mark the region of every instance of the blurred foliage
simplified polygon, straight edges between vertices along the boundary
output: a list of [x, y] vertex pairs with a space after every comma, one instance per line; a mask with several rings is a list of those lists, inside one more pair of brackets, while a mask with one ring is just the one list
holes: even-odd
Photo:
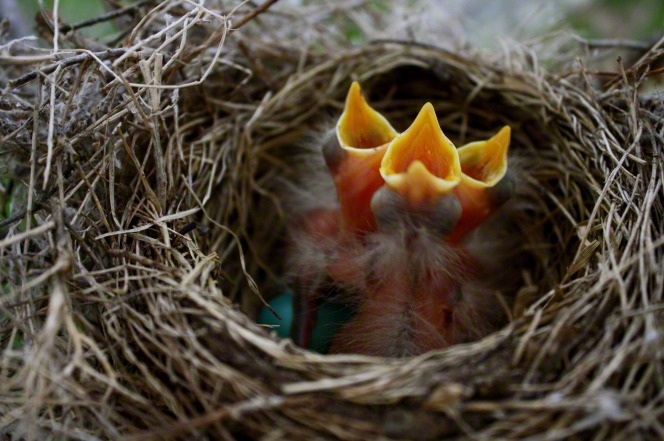
[[[106, 8], [102, 0], [59, 0], [59, 12], [60, 20], [65, 23], [74, 24], [92, 18], [99, 16], [107, 12]], [[40, 3], [42, 3], [44, 8], [49, 10], [48, 15], [53, 7], [54, 0], [44, 0], [41, 2], [38, 0], [18, 0], [17, 2], [22, 10], [22, 13], [29, 18], [33, 18], [40, 12]], [[91, 37], [102, 38], [115, 33], [116, 29], [112, 22], [107, 21], [81, 30], [81, 34]], [[130, 0], [116, 2], [120, 4], [131, 4]]]
[[656, 38], [664, 32], [664, 0], [594, 0], [583, 6], [572, 10], [567, 14], [568, 24], [582, 36], [590, 38], [617, 38], [647, 40]]
[[[569, 26], [583, 36], [589, 38], [610, 38], [647, 39], [653, 38], [664, 31], [664, 0], [587, 0], [559, 2], [559, 6], [564, 12], [565, 20], [563, 24]], [[106, 3], [129, 4], [134, 0], [59, 0], [61, 21], [71, 24], [101, 15], [106, 11]], [[104, 22], [80, 31], [87, 36], [101, 38], [106, 37], [115, 32], [115, 28], [112, 22]], [[16, 0], [25, 15], [32, 19], [39, 11], [40, 0]], [[363, 43], [363, 35], [357, 25], [349, 21], [347, 32], [347, 37], [354, 43]], [[369, 0], [371, 7], [378, 11], [387, 9], [389, 2], [382, 0]], [[42, 0], [44, 8], [52, 8], [54, 0]], [[301, 0], [303, 5], [311, 5], [324, 0]], [[444, 2], [437, 2], [436, 7], [444, 6]]]

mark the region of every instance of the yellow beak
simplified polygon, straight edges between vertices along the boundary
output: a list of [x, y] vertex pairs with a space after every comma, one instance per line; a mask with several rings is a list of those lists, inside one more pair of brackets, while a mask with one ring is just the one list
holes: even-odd
[[461, 204], [462, 215], [448, 239], [452, 241], [462, 241], [468, 233], [479, 225], [512, 195], [515, 181], [507, 173], [507, 154], [510, 142], [510, 129], [507, 125], [489, 140], [470, 143], [457, 150], [453, 144], [443, 133], [432, 105], [425, 104], [411, 126], [400, 135], [381, 114], [372, 108], [363, 97], [359, 83], [353, 82], [349, 90], [344, 110], [336, 125], [336, 141], [324, 146], [323, 152], [336, 186], [341, 209], [343, 229], [360, 232], [372, 231], [377, 224], [371, 208], [372, 197], [383, 184], [413, 207], [429, 203], [445, 195], [454, 195]]
[[494, 136], [488, 140], [471, 143], [459, 148], [458, 150], [462, 171], [462, 185], [476, 189], [483, 189], [495, 186], [505, 175], [507, 171], [507, 154], [510, 142], [511, 130], [509, 126], [505, 126]]
[[394, 139], [389, 145], [381, 163], [380, 172], [387, 186], [401, 196], [412, 205], [416, 206], [426, 203], [451, 192], [461, 181], [461, 167], [458, 153], [454, 145], [443, 133], [432, 105], [428, 102], [423, 107], [413, 123], [406, 131]]
[[337, 137], [341, 148], [349, 152], [360, 155], [371, 153], [369, 149], [378, 148], [392, 141], [398, 134], [385, 117], [369, 106], [362, 95], [360, 86], [357, 82], [353, 82], [349, 90], [346, 100], [345, 108], [337, 123]]

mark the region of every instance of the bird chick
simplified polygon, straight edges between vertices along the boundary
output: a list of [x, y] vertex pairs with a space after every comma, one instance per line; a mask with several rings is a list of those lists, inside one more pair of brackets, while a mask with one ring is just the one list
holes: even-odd
[[322, 154], [328, 170], [312, 169], [309, 182], [316, 191], [318, 198], [325, 200], [330, 189], [320, 185], [328, 172], [333, 182], [337, 205], [313, 208], [293, 222], [289, 231], [290, 242], [289, 265], [295, 273], [293, 281], [294, 300], [293, 304], [295, 320], [291, 328], [291, 337], [296, 344], [305, 347], [309, 344], [312, 330], [316, 322], [317, 310], [321, 301], [333, 295], [336, 291], [334, 281], [330, 280], [328, 266], [340, 254], [342, 249], [358, 239], [362, 234], [375, 230], [375, 220], [370, 204], [372, 196], [384, 183], [379, 170], [381, 162], [388, 145], [398, 134], [385, 117], [371, 107], [364, 98], [358, 83], [353, 82], [347, 95], [344, 109], [336, 124], [334, 136], [323, 137]]
[[[385, 153], [380, 170], [386, 184], [372, 196], [371, 207], [378, 229], [369, 235], [366, 242], [348, 250], [329, 267], [332, 278], [345, 286], [348, 291], [357, 293], [357, 313], [335, 336], [330, 352], [399, 357], [419, 354], [478, 337], [483, 331], [482, 318], [496, 297], [479, 283], [482, 269], [470, 250], [458, 243], [465, 234], [481, 223], [495, 207], [493, 189], [505, 176], [504, 147], [504, 131], [499, 139], [472, 146], [463, 156], [472, 175], [464, 173], [458, 151], [442, 132], [432, 105], [426, 104], [409, 129], [392, 141]], [[463, 222], [474, 223], [467, 226]]]
[[311, 210], [291, 228], [294, 281], [294, 307], [296, 318], [290, 334], [297, 345], [307, 347], [316, 318], [316, 311], [322, 299], [340, 295], [356, 307], [357, 313], [335, 336], [330, 352], [396, 356], [414, 355], [477, 337], [483, 333], [488, 311], [495, 306], [486, 267], [480, 263], [464, 239], [510, 197], [515, 181], [506, 169], [510, 132], [507, 126], [489, 140], [472, 143], [457, 149], [443, 133], [431, 104], [426, 104], [409, 129], [399, 136], [386, 119], [367, 104], [357, 83], [353, 83], [347, 97], [345, 108], [336, 126], [336, 139], [323, 145], [323, 154], [337, 193], [338, 205]]

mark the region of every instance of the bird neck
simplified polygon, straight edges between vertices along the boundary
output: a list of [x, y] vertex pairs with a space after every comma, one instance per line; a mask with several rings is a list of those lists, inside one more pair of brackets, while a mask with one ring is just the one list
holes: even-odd
[[423, 274], [405, 271], [401, 274], [396, 273], [374, 289], [370, 296], [360, 309], [357, 320], [369, 323], [377, 317], [383, 317], [375, 331], [383, 336], [383, 346], [389, 348], [388, 352], [395, 356], [413, 355], [449, 346], [456, 340], [454, 315], [455, 305], [458, 295], [458, 281], [452, 279], [439, 271], [427, 271]]

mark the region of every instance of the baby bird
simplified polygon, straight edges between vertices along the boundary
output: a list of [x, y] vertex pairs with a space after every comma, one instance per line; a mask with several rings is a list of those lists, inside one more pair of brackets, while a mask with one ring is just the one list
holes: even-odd
[[371, 206], [378, 227], [363, 243], [344, 249], [344, 255], [329, 267], [332, 278], [357, 293], [357, 313], [335, 336], [330, 353], [353, 353], [397, 357], [413, 355], [479, 337], [484, 331], [483, 321], [492, 311], [486, 311], [495, 305], [493, 294], [482, 286], [482, 268], [470, 249], [460, 244], [466, 235], [484, 220], [508, 197], [513, 185], [509, 176], [506, 180], [506, 155], [509, 138], [505, 139], [505, 128], [499, 135], [483, 143], [475, 143], [457, 150], [442, 132], [432, 105], [426, 104], [409, 129], [392, 141], [385, 153], [380, 170], [385, 183], [372, 197]]
[[298, 257], [294, 285], [296, 318], [290, 335], [298, 345], [307, 346], [316, 317], [316, 310], [320, 301], [331, 296], [341, 296], [356, 307], [357, 312], [335, 336], [329, 352], [399, 357], [418, 354], [477, 337], [483, 333], [484, 314], [493, 306], [491, 288], [483, 285], [486, 269], [473, 254], [473, 247], [464, 242], [469, 233], [479, 226], [512, 195], [515, 181], [507, 171], [507, 152], [511, 130], [507, 126], [490, 140], [472, 143], [458, 149], [443, 134], [432, 105], [427, 103], [407, 131], [399, 135], [385, 118], [367, 104], [357, 83], [353, 82], [336, 129], [336, 140], [323, 146], [323, 154], [337, 193], [338, 205], [314, 210], [306, 214], [296, 230], [300, 231], [295, 252]]

